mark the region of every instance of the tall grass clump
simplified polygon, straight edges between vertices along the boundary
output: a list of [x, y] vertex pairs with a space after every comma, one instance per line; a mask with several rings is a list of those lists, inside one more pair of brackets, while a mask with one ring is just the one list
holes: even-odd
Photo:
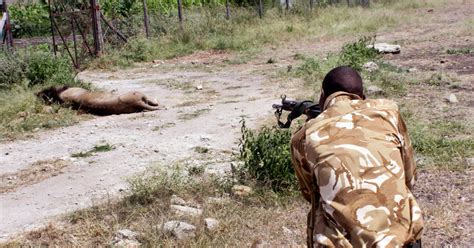
[[421, 154], [429, 160], [421, 164], [434, 166], [446, 169], [463, 169], [465, 166], [465, 160], [474, 156], [474, 139], [470, 138], [448, 138], [435, 134], [431, 131], [426, 129], [424, 125], [418, 124], [411, 129], [410, 136], [412, 140], [413, 147], [416, 152]]
[[247, 128], [243, 120], [241, 129], [242, 135], [240, 142], [240, 158], [243, 162], [242, 172], [242, 176], [255, 180], [257, 184], [270, 186], [275, 190], [281, 190], [290, 188], [294, 186], [296, 181], [293, 168], [291, 163], [290, 148], [291, 132], [287, 129], [280, 129], [273, 127], [264, 127], [257, 131]]
[[359, 71], [361, 71], [364, 63], [371, 61], [376, 59], [378, 55], [377, 51], [373, 48], [370, 48], [369, 45], [373, 45], [375, 42], [375, 37], [362, 37], [356, 42], [348, 43], [343, 46], [339, 56], [340, 60], [340, 64], [347, 65]]
[[0, 140], [8, 138], [13, 138], [20, 134], [43, 128], [51, 128], [61, 126], [70, 125], [77, 122], [78, 118], [73, 111], [55, 105], [47, 107], [36, 97], [35, 93], [47, 87], [61, 85], [78, 86], [90, 88], [88, 84], [75, 80], [75, 72], [72, 67], [68, 58], [63, 56], [54, 57], [47, 46], [41, 46], [34, 48], [19, 49], [11, 53], [5, 53], [0, 55]]

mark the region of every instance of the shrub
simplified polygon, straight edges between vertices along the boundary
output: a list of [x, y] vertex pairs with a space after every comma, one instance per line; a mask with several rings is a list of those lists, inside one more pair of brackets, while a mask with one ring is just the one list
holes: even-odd
[[13, 35], [15, 38], [48, 35], [50, 35], [50, 23], [48, 10], [46, 5], [41, 4], [37, 4], [19, 5], [14, 4], [9, 6], [9, 12], [11, 17], [12, 31]]
[[293, 168], [291, 163], [290, 146], [291, 132], [287, 129], [279, 129], [272, 127], [264, 127], [257, 132], [247, 128], [243, 119], [241, 128], [242, 136], [240, 143], [240, 159], [244, 162], [241, 175], [255, 179], [257, 183], [270, 186], [275, 190], [280, 190], [294, 186], [296, 181]]
[[359, 71], [361, 71], [363, 64], [369, 61], [377, 58], [378, 52], [373, 48], [367, 47], [375, 42], [375, 37], [361, 37], [357, 42], [345, 44], [342, 49], [339, 59], [340, 59], [340, 64], [344, 64], [349, 66]]
[[27, 64], [26, 78], [29, 80], [29, 86], [38, 85], [58, 85], [73, 84], [75, 75], [68, 58], [63, 56], [55, 58], [51, 53], [42, 51], [33, 51], [31, 52], [27, 52], [25, 56], [25, 61]]
[[19, 84], [23, 82], [25, 78], [25, 74], [26, 64], [20, 59], [15, 56], [7, 56], [9, 55], [0, 57], [0, 89], [6, 89], [16, 84]]

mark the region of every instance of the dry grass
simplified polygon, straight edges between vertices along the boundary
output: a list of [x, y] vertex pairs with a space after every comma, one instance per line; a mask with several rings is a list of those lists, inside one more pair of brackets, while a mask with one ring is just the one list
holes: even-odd
[[26, 168], [14, 173], [8, 173], [0, 175], [0, 193], [12, 192], [21, 187], [34, 184], [42, 181], [48, 178], [56, 176], [61, 173], [64, 168], [70, 165], [71, 162], [60, 159], [49, 161], [39, 161], [32, 164]]
[[[294, 192], [278, 195], [267, 189], [257, 187], [252, 195], [242, 197], [230, 194], [230, 188], [232, 184], [229, 180], [218, 179], [208, 175], [204, 176], [184, 176], [181, 170], [166, 169], [168, 171], [161, 170], [149, 171], [146, 177], [138, 177], [131, 180], [131, 193], [122, 200], [116, 200], [68, 215], [61, 223], [51, 224], [39, 230], [28, 233], [8, 243], [1, 245], [5, 247], [15, 247], [19, 245], [34, 246], [45, 245], [63, 247], [77, 247], [106, 246], [110, 244], [118, 230], [127, 228], [139, 233], [138, 241], [145, 246], [159, 246], [172, 247], [176, 246], [203, 247], [229, 246], [234, 247], [246, 247], [264, 241], [276, 246], [304, 245], [305, 239], [305, 216], [308, 205], [304, 203], [298, 192]], [[185, 241], [181, 241], [163, 232], [161, 228], [164, 223], [170, 220], [179, 220], [194, 224], [197, 228], [196, 237]], [[185, 199], [189, 205], [201, 207], [204, 216], [195, 218], [178, 216], [170, 211], [170, 199], [173, 194]], [[220, 221], [219, 227], [213, 231], [206, 230], [204, 224], [204, 218], [214, 218]]]

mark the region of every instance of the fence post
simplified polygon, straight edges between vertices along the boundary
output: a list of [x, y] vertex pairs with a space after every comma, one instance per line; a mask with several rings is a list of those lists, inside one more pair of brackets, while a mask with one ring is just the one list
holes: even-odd
[[309, 0], [309, 5], [311, 12], [313, 10], [314, 0]]
[[6, 0], [2, 0], [2, 13], [3, 11], [6, 15], [5, 30], [5, 39], [7, 47], [13, 47], [13, 38], [11, 30], [10, 18], [7, 5]]
[[98, 56], [102, 55], [103, 49], [103, 39], [100, 20], [100, 8], [97, 2], [97, 0], [90, 0], [91, 6], [92, 22], [93, 32], [95, 51], [95, 55]]
[[51, 0], [48, 0], [48, 8], [50, 21], [51, 31], [53, 46], [53, 52], [56, 57], [57, 54], [57, 50], [55, 37], [53, 21], [53, 16], [52, 9]]
[[262, 0], [259, 0], [258, 5], [258, 10], [259, 18], [263, 18], [263, 5]]
[[146, 35], [146, 36], [148, 39], [150, 35], [149, 32], [149, 21], [147, 11], [148, 13], [146, 0], [143, 0], [143, 5], [144, 19], [144, 23]]
[[287, 12], [289, 10], [290, 0], [285, 0], [285, 6]]
[[230, 18], [230, 7], [229, 0], [226, 0], [226, 19], [229, 20]]
[[178, 4], [178, 12], [179, 22], [180, 28], [182, 31], [183, 27], [183, 13], [182, 13], [183, 11], [182, 0], [177, 0]]

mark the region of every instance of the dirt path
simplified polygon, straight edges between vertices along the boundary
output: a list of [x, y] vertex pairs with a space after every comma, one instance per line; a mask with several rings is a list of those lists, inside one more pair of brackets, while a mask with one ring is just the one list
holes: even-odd
[[[277, 98], [264, 83], [265, 77], [252, 73], [259, 66], [241, 68], [237, 70], [211, 70], [200, 61], [198, 66], [194, 66], [196, 61], [174, 64], [169, 61], [162, 65], [158, 64], [153, 66], [148, 64], [143, 67], [117, 72], [84, 72], [78, 76], [82, 79], [90, 81], [100, 88], [121, 92], [136, 90], [144, 92], [149, 96], [156, 98], [168, 109], [152, 112], [100, 117], [72, 126], [44, 132], [31, 139], [17, 141], [0, 145], [0, 174], [10, 173], [4, 180], [15, 182], [17, 178], [15, 173], [26, 170], [39, 161], [63, 161], [60, 171], [55, 170], [50, 175], [46, 169], [41, 181], [30, 185], [17, 185], [14, 191], [0, 194], [1, 213], [0, 230], [0, 238], [5, 238], [10, 234], [35, 227], [50, 217], [84, 207], [112, 195], [116, 195], [126, 187], [124, 178], [141, 171], [151, 164], [172, 165], [180, 161], [192, 165], [196, 147], [206, 147], [215, 153], [215, 157], [208, 166], [208, 171], [225, 170], [229, 167], [229, 153], [236, 148], [236, 142], [240, 134], [240, 119], [244, 115], [250, 124], [271, 114], [270, 104]], [[90, 157], [71, 157], [90, 150], [95, 146], [107, 144], [113, 147], [110, 151], [93, 153]], [[202, 86], [202, 90], [197, 90], [196, 86]]]

